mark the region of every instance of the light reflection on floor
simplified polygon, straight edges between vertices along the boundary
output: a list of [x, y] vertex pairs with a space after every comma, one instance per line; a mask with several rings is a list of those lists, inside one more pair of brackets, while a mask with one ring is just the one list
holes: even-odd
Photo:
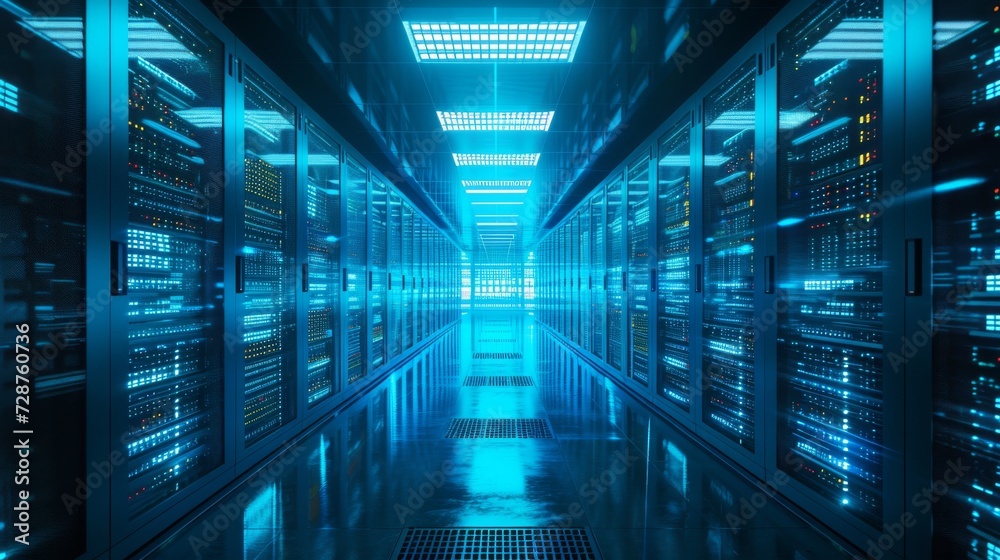
[[[769, 502], [733, 532], [726, 515], [740, 516], [741, 499], [751, 499], [758, 490], [636, 403], [534, 325], [530, 316], [494, 314], [464, 317], [461, 324], [364, 398], [275, 462], [153, 550], [150, 558], [241, 558], [247, 560], [286, 558], [389, 559], [403, 527], [552, 526], [589, 526], [605, 559], [791, 558], [804, 559], [851, 558], [838, 547], [779, 505]], [[548, 418], [555, 438], [513, 440], [442, 439], [449, 422], [454, 417], [491, 418]], [[535, 387], [463, 387], [467, 375], [529, 375]], [[522, 352], [521, 360], [472, 360], [473, 352]]]

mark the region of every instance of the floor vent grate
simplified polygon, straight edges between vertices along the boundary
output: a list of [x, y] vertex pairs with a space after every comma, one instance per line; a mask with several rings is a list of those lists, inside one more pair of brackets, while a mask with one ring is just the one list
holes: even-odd
[[452, 559], [473, 560], [601, 560], [589, 531], [583, 528], [407, 528], [393, 557], [397, 560], [448, 560]]
[[449, 425], [445, 438], [472, 438], [495, 439], [537, 439], [552, 438], [552, 432], [546, 419], [487, 419], [465, 418], [453, 418]]
[[506, 352], [478, 352], [473, 354], [473, 359], [509, 360], [512, 359], [522, 359], [522, 353]]
[[487, 376], [476, 375], [465, 378], [464, 386], [481, 387], [489, 386], [492, 387], [503, 387], [514, 386], [518, 387], [533, 386], [533, 379], [529, 376]]

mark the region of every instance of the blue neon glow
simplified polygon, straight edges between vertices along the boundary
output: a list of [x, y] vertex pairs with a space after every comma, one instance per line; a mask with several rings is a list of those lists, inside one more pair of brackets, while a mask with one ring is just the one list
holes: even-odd
[[142, 122], [143, 126], [152, 130], [185, 146], [196, 150], [201, 148], [200, 144], [192, 139], [181, 134], [167, 127], [149, 119], [143, 119]]
[[781, 220], [776, 224], [780, 227], [787, 227], [791, 226], [796, 225], [803, 222], [805, 220], [802, 218], [786, 218]]
[[141, 56], [136, 58], [138, 66], [152, 74], [162, 81], [166, 83], [192, 100], [196, 98], [195, 92], [167, 73]]
[[715, 186], [720, 186], [728, 183], [747, 175], [747, 172], [741, 171], [729, 175], [719, 180], [714, 183]]
[[851, 120], [847, 117], [841, 117], [817, 128], [791, 141], [796, 146], [816, 138], [824, 134], [847, 124]]
[[985, 24], [985, 22], [977, 21], [939, 21], [934, 24], [933, 43], [934, 50], [939, 50], [957, 41]]
[[963, 178], [950, 181], [934, 186], [934, 191], [936, 194], [958, 190], [979, 185], [985, 182], [987, 179], [980, 177], [972, 177], [968, 178]]
[[883, 21], [879, 19], [845, 19], [801, 58], [805, 60], [811, 60], [834, 59], [838, 60], [863, 59], [881, 59], [883, 55]]
[[465, 62], [488, 61], [526, 62], [572, 62], [586, 22], [501, 23], [415, 23], [403, 21], [404, 28], [418, 62]]

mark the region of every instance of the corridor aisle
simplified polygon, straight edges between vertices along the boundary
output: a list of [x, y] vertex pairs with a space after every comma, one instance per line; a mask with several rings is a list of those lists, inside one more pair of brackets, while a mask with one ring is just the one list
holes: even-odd
[[527, 558], [682, 559], [714, 558], [813, 559], [851, 558], [843, 550], [632, 399], [584, 363], [526, 315], [486, 314], [467, 317], [382, 385], [318, 429], [149, 551], [149, 558], [329, 559], [450, 558], [423, 553], [393, 556], [399, 546], [415, 551], [412, 540], [435, 531], [410, 532], [410, 528], [436, 529], [466, 527], [576, 528], [575, 550], [592, 549], [594, 555], [523, 556]]

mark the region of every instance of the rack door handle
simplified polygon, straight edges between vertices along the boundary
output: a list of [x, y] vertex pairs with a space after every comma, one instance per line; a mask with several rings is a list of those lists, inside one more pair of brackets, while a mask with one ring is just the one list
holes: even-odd
[[390, 271], [387, 276], [387, 289], [388, 291], [392, 291], [392, 274]]
[[309, 290], [309, 267], [308, 263], [302, 263], [302, 292], [306, 294]]
[[697, 293], [702, 293], [703, 289], [703, 272], [701, 264], [696, 264], [694, 271], [694, 291]]
[[765, 294], [775, 294], [775, 256], [766, 256], [764, 264], [764, 272]]
[[905, 295], [911, 297], [920, 296], [922, 293], [923, 258], [922, 251], [922, 239], [906, 239], [905, 268]]
[[404, 275], [402, 275], [401, 284], [401, 289], [402, 291], [406, 291], [406, 276]]
[[343, 292], [348, 292], [348, 269], [345, 267], [342, 268], [341, 283]]
[[369, 270], [367, 274], [367, 280], [368, 290], [369, 292], [373, 291], [373, 271]]
[[650, 291], [654, 293], [657, 291], [657, 269], [654, 267], [650, 269]]
[[235, 291], [239, 294], [245, 293], [246, 283], [246, 257], [242, 255], [237, 255], [235, 265], [236, 265], [235, 274]]
[[116, 296], [127, 295], [127, 247], [125, 243], [111, 241], [111, 266], [110, 273], [111, 295]]

